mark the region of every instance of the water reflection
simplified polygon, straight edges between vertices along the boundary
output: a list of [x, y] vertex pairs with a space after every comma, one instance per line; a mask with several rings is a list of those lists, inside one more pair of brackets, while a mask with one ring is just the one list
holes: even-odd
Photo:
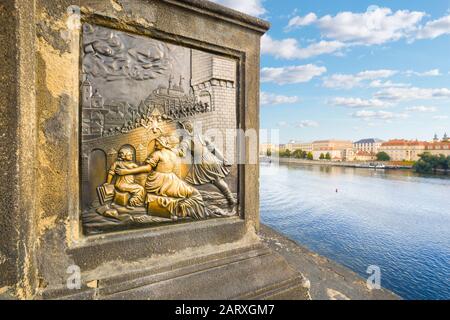
[[395, 170], [379, 170], [341, 167], [301, 165], [277, 167], [263, 164], [261, 168], [261, 217], [263, 222], [287, 234], [300, 243], [321, 254], [329, 257], [349, 267], [364, 276], [368, 265], [379, 265], [382, 271], [382, 285], [396, 292], [405, 298], [446, 299], [450, 298], [450, 289], [448, 285], [448, 276], [450, 272], [450, 176], [422, 176], [411, 171]]

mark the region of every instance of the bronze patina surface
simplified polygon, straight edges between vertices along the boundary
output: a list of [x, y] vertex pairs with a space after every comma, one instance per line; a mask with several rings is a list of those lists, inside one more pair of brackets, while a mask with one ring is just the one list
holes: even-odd
[[[81, 147], [81, 205], [83, 233], [89, 234], [183, 221], [199, 220], [236, 215], [238, 210], [237, 181], [237, 169], [203, 131], [216, 131], [222, 136], [229, 130], [237, 129], [236, 86], [236, 61], [217, 55], [93, 24], [84, 23], [82, 27], [80, 103]], [[210, 127], [220, 120], [220, 126]]]

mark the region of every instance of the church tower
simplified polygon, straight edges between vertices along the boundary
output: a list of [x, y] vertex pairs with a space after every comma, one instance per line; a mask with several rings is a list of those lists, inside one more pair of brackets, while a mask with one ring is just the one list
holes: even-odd
[[438, 138], [437, 134], [435, 134], [433, 140], [433, 142], [436, 142], [434, 143], [439, 142], [439, 138]]
[[82, 107], [85, 108], [90, 108], [91, 106], [92, 90], [92, 86], [87, 77], [83, 82], [81, 87], [82, 97]]

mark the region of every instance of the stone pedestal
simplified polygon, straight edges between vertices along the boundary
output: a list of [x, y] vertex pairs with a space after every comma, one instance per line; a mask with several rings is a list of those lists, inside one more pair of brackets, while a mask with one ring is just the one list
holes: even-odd
[[[101, 216], [95, 187], [104, 183], [116, 160], [140, 165], [153, 162], [156, 139], [163, 133], [174, 129], [178, 122], [190, 118], [204, 121], [207, 129], [228, 129], [259, 130], [259, 68], [260, 38], [269, 27], [268, 23], [207, 1], [193, 0], [138, 0], [90, 1], [11, 0], [0, 6], [0, 25], [5, 36], [0, 49], [5, 60], [0, 67], [2, 77], [0, 92], [0, 155], [3, 165], [0, 177], [0, 293], [4, 296], [23, 299], [214, 299], [306, 297], [299, 273], [290, 268], [283, 258], [263, 245], [256, 234], [259, 227], [258, 164], [247, 160], [257, 158], [241, 143], [233, 154], [226, 145], [221, 152], [246, 161], [231, 166], [224, 179], [230, 190], [225, 192], [212, 184], [190, 186], [198, 189], [193, 204], [208, 213], [201, 217], [189, 216], [176, 222], [151, 215], [139, 216], [115, 209], [125, 219], [117, 220]], [[174, 179], [189, 180], [189, 170], [181, 170]], [[145, 186], [146, 175], [135, 176], [135, 183]], [[224, 215], [219, 215], [230, 207], [230, 198], [236, 198], [237, 204]], [[115, 99], [125, 86], [124, 102]], [[165, 52], [182, 52], [165, 60]], [[122, 159], [125, 147], [130, 153], [130, 160]], [[156, 70], [154, 57], [155, 51], [160, 63]], [[180, 197], [191, 197], [191, 192], [184, 192]], [[145, 43], [149, 46], [140, 49], [137, 43]], [[150, 93], [141, 91], [152, 86]], [[190, 216], [199, 212], [187, 210]], [[182, 104], [195, 107], [183, 109]], [[130, 61], [134, 64], [119, 67]]]
[[137, 265], [124, 263], [119, 268], [112, 266], [107, 269], [97, 269], [86, 274], [87, 281], [80, 290], [70, 290], [63, 288], [43, 291], [42, 299], [104, 299], [109, 300], [164, 299], [198, 300], [221, 299], [308, 299], [307, 291], [302, 285], [303, 278], [287, 264], [285, 260], [278, 254], [256, 241], [241, 241], [235, 243], [216, 247], [217, 253], [194, 250], [183, 255], [177, 254], [163, 258], [143, 260]]

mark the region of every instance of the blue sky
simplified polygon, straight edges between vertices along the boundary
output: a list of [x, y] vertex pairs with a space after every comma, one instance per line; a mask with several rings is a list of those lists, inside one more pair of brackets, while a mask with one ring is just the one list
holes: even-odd
[[290, 140], [305, 141], [333, 138], [354, 140], [371, 137], [385, 139], [398, 138], [430, 140], [436, 132], [440, 137], [446, 132], [450, 133], [450, 0], [369, 1], [359, 0], [331, 1], [257, 0], [214, 0], [219, 3], [270, 21], [273, 26], [262, 40], [261, 71], [261, 128], [280, 130], [280, 142], [286, 142]]

